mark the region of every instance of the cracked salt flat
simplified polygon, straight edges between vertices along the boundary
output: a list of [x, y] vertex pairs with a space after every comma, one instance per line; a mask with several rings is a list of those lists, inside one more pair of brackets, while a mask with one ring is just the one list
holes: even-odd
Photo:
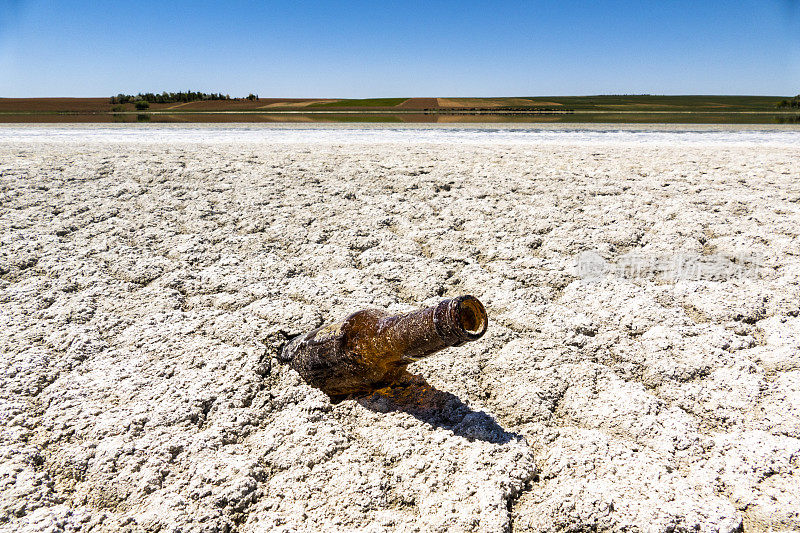
[[[0, 127], [0, 385], [1, 527], [10, 530], [104, 529], [109, 530], [367, 530], [556, 531], [566, 529], [752, 531], [799, 529], [800, 387], [800, 258], [800, 151], [795, 130], [696, 129], [683, 133], [637, 127], [611, 134], [606, 130], [380, 128], [148, 127], [25, 127]], [[484, 340], [420, 361], [414, 368], [435, 390], [432, 404], [402, 409], [380, 396], [334, 406], [273, 357], [287, 337], [369, 305], [400, 311], [470, 292], [486, 303], [491, 326]], [[601, 269], [581, 270], [587, 253]]]

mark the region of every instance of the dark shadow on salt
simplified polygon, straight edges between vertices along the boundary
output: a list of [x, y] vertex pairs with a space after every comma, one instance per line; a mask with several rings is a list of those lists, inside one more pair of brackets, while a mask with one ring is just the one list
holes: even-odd
[[456, 435], [472, 440], [480, 440], [497, 444], [504, 444], [514, 440], [525, 440], [520, 434], [505, 431], [491, 416], [482, 411], [475, 411], [461, 401], [457, 396], [437, 389], [428, 383], [422, 376], [406, 373], [405, 378], [388, 387], [379, 390], [368, 396], [356, 398], [357, 402], [366, 408], [379, 413], [398, 412], [407, 413], [434, 427], [440, 427], [451, 431]]

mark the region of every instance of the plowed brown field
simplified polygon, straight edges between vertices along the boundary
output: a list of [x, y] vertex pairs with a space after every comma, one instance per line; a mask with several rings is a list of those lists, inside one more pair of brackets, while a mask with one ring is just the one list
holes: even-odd
[[409, 109], [426, 109], [437, 108], [439, 107], [438, 98], [410, 98], [396, 107], [398, 108]]
[[313, 104], [330, 103], [340, 101], [336, 99], [306, 99], [304, 100], [283, 100], [271, 103], [260, 107], [259, 109], [294, 109], [306, 107]]
[[109, 98], [0, 98], [0, 112], [81, 112], [85, 113], [102, 112], [107, 112], [111, 110], [111, 106]]
[[439, 107], [457, 107], [484, 108], [513, 107], [555, 107], [562, 106], [562, 104], [555, 102], [535, 100], [526, 98], [438, 98]]

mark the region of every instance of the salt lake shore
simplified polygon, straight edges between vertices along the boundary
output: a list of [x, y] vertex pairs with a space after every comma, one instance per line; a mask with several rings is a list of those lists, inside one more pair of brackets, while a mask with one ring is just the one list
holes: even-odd
[[[635, 127], [631, 128], [373, 127], [149, 126], [4, 126], [0, 136], [0, 531], [592, 531], [790, 531], [800, 525], [800, 129]], [[275, 357], [289, 338], [365, 307], [403, 312], [461, 294], [475, 294], [487, 307], [490, 328], [483, 339], [418, 362], [410, 369], [423, 377], [424, 401], [403, 403], [381, 394], [335, 405]]]

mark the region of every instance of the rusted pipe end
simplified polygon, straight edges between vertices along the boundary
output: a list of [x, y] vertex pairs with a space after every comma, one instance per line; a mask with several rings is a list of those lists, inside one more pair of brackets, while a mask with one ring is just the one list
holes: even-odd
[[487, 329], [488, 323], [488, 318], [484, 307], [478, 299], [470, 295], [466, 295], [441, 302], [434, 312], [434, 321], [437, 331], [448, 344], [457, 346], [469, 341], [474, 341], [483, 336]]
[[458, 302], [458, 316], [460, 325], [469, 340], [475, 340], [481, 337], [486, 332], [488, 324], [488, 318], [484, 307], [478, 299], [472, 296], [468, 295], [456, 299]]

